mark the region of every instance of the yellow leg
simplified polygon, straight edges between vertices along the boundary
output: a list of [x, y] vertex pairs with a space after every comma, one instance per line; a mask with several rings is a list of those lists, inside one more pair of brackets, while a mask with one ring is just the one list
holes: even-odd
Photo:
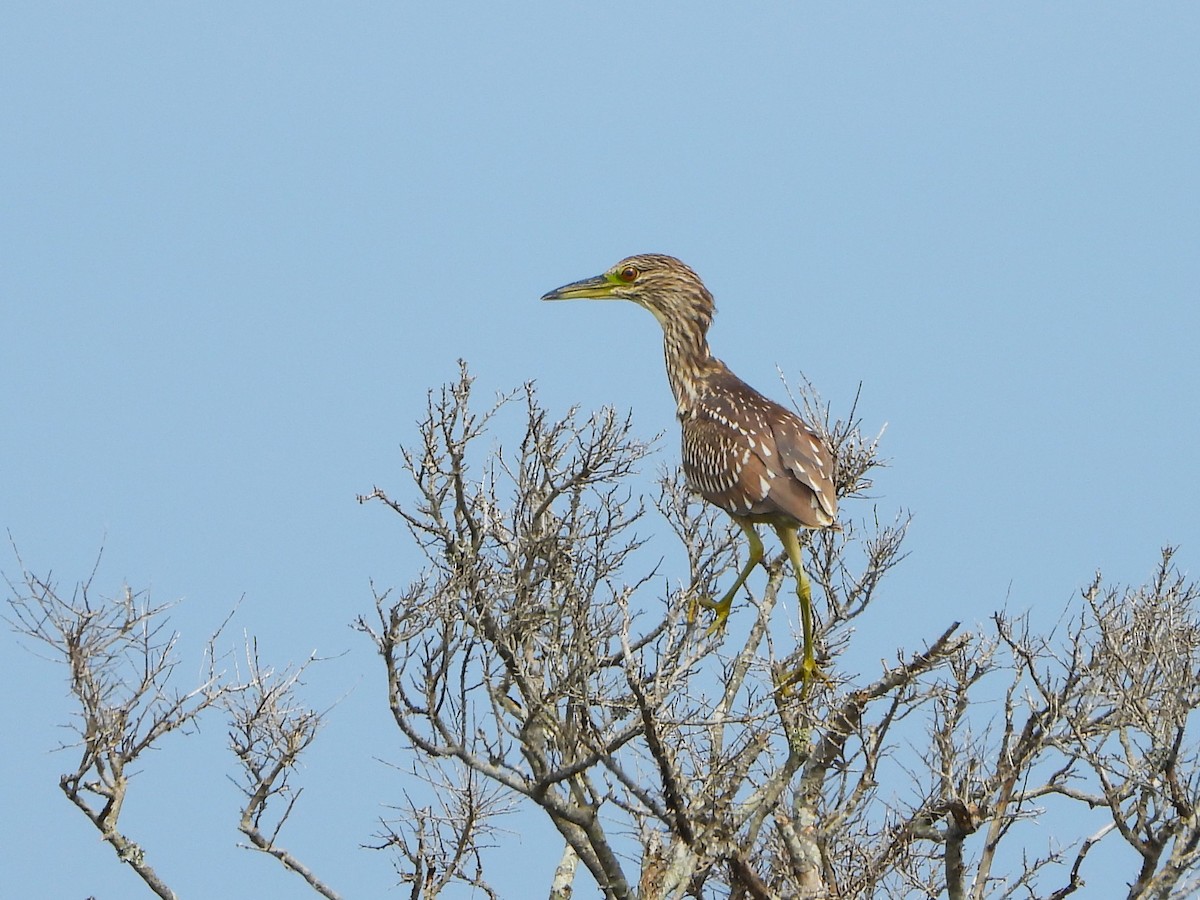
[[715, 618], [706, 635], [710, 635], [720, 630], [730, 614], [733, 599], [752, 571], [763, 558], [764, 547], [753, 525], [747, 521], [735, 519], [745, 534], [750, 546], [748, 559], [734, 583], [718, 601], [696, 598], [689, 608], [689, 622], [694, 621], [698, 605], [716, 611]]
[[774, 527], [786, 551], [793, 568], [797, 584], [796, 591], [800, 607], [804, 640], [802, 660], [798, 670], [782, 679], [781, 689], [786, 691], [797, 678], [801, 683], [801, 696], [805, 695], [813, 679], [820, 676], [814, 655], [814, 627], [812, 605], [811, 587], [803, 565], [802, 552], [796, 528], [783, 526]]

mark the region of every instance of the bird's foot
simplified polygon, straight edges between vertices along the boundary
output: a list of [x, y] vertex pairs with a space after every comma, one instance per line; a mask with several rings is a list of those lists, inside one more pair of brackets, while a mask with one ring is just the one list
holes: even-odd
[[773, 670], [773, 678], [776, 694], [781, 698], [790, 698], [796, 691], [796, 686], [799, 685], [798, 695], [801, 700], [806, 698], [813, 682], [830, 683], [831, 679], [824, 673], [811, 655], [805, 655], [798, 666], [794, 669], [787, 671], [780, 669]]
[[689, 602], [688, 615], [689, 624], [694, 623], [700, 607], [713, 610], [715, 614], [714, 619], [704, 636], [708, 637], [722, 630], [730, 614], [732, 606], [732, 597], [728, 594], [717, 602], [707, 598], [694, 596]]

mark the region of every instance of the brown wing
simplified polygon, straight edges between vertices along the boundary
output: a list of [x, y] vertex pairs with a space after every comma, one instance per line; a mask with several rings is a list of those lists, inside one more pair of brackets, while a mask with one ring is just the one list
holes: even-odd
[[800, 508], [793, 506], [788, 511], [808, 527], [822, 527], [830, 525], [836, 520], [837, 501], [834, 483], [834, 461], [828, 446], [793, 413], [782, 407], [772, 404], [777, 412], [769, 417], [776, 448], [783, 467], [792, 477], [785, 482], [789, 487], [799, 486], [804, 489], [791, 498]]
[[729, 513], [740, 516], [753, 515], [765, 495], [755, 481], [751, 485], [747, 481], [758, 467], [749, 430], [768, 427], [764, 418], [752, 417], [746, 421], [734, 419], [732, 409], [726, 398], [709, 396], [698, 403], [696, 408], [682, 423], [682, 460], [684, 473], [690, 486], [710, 502]]
[[683, 469], [689, 482], [704, 498], [733, 515], [768, 521], [782, 518], [810, 528], [832, 525], [836, 515], [836, 500], [831, 479], [833, 472], [832, 456], [822, 442], [791, 412], [763, 397], [731, 374], [708, 385], [709, 389], [698, 401], [692, 414], [683, 421]]

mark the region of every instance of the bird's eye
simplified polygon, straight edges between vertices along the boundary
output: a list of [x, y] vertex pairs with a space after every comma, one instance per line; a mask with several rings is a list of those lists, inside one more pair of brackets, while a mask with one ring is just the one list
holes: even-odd
[[636, 267], [632, 266], [627, 266], [622, 269], [618, 275], [619, 279], [626, 283], [631, 283], [636, 280], [640, 273]]

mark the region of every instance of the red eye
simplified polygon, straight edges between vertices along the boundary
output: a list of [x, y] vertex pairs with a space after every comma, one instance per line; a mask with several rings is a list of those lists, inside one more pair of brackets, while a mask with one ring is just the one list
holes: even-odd
[[626, 283], [631, 283], [636, 280], [640, 273], [636, 267], [632, 266], [625, 266], [620, 272], [618, 276], [620, 280]]

